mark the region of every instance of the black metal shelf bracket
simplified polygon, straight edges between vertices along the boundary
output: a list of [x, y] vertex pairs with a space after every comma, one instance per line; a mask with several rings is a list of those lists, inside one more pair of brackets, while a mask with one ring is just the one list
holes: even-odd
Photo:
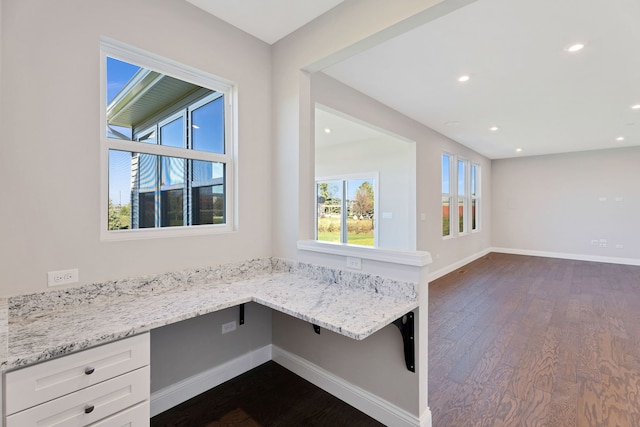
[[320, 334], [320, 330], [321, 330], [319, 325], [313, 324], [313, 328], [316, 334]]
[[244, 325], [245, 321], [245, 306], [244, 304], [240, 304], [239, 307], [239, 325]]
[[415, 350], [414, 327], [414, 312], [410, 312], [393, 322], [394, 325], [397, 326], [401, 333], [403, 339], [405, 360], [407, 369], [412, 372], [415, 372]]

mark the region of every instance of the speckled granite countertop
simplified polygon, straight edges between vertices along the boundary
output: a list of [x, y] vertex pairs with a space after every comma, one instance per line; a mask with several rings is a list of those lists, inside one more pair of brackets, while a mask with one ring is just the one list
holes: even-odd
[[259, 259], [245, 262], [125, 280], [93, 284], [75, 288], [4, 298], [0, 298], [0, 368], [6, 370], [27, 365], [201, 315], [252, 301], [354, 339], [364, 339], [418, 306], [416, 284], [325, 267], [273, 259]]

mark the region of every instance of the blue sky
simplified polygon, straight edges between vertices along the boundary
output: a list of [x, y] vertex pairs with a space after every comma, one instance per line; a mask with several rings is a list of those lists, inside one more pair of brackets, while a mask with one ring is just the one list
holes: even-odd
[[140, 68], [141, 67], [131, 64], [109, 57], [107, 57], [107, 104], [109, 104], [117, 94]]

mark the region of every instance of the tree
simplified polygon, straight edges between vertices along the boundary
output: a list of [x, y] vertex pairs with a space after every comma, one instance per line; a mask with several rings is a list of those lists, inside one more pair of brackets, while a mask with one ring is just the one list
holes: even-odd
[[354, 201], [352, 207], [353, 213], [359, 217], [371, 217], [374, 213], [374, 193], [373, 189], [368, 181], [364, 181], [360, 186], [356, 192]]
[[108, 205], [108, 230], [118, 230], [122, 228], [120, 217], [115, 207], [109, 198]]
[[108, 230], [113, 230], [128, 229], [130, 226], [130, 205], [115, 206], [109, 198], [108, 205]]

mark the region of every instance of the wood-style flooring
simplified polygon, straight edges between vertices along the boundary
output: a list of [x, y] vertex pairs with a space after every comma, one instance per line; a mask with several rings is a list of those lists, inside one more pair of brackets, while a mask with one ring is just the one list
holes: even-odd
[[537, 426], [570, 427], [603, 426], [640, 427], [640, 267], [492, 253], [430, 284], [429, 323], [429, 401], [434, 427], [483, 426]]
[[152, 418], [150, 427], [250, 427], [273, 426], [290, 427], [307, 426], [379, 427], [383, 425], [368, 416], [282, 367], [274, 362], [268, 362], [256, 368]]
[[[429, 401], [434, 427], [543, 427], [640, 427], [640, 267], [491, 253], [431, 283], [429, 287]], [[153, 418], [150, 426], [381, 426], [377, 422], [276, 364], [270, 362]]]

